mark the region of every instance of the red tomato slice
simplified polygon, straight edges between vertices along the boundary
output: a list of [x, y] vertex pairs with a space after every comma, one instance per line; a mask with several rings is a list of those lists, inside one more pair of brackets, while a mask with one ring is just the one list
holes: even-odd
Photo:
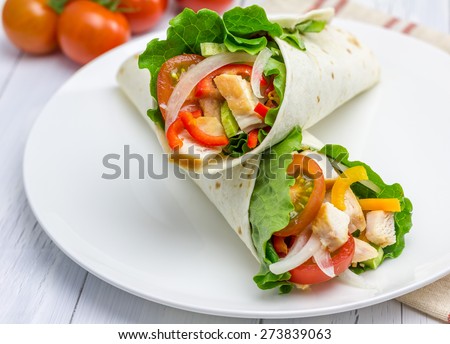
[[[165, 120], [166, 114], [166, 109], [168, 101], [178, 81], [178, 79], [182, 72], [187, 71], [190, 66], [198, 63], [204, 59], [202, 56], [194, 54], [185, 54], [176, 56], [168, 60], [162, 65], [158, 75], [157, 84], [157, 98], [160, 108], [162, 114]], [[194, 111], [196, 107], [196, 101], [188, 98], [181, 110]]]
[[289, 224], [285, 228], [278, 232], [274, 233], [275, 236], [280, 236], [285, 237], [293, 235], [297, 235], [313, 221], [320, 209], [325, 196], [326, 188], [323, 173], [319, 165], [312, 159], [306, 156], [300, 154], [296, 154], [287, 170], [287, 174], [296, 177], [296, 184], [291, 189], [291, 198], [294, 204], [303, 202], [303, 197], [296, 197], [296, 194], [304, 192], [305, 184], [306, 182], [303, 176], [307, 176], [313, 184], [313, 188], [310, 194], [306, 204], [300, 204], [303, 208], [297, 216], [291, 220]]
[[239, 75], [245, 78], [246, 76], [247, 78], [251, 77], [252, 70], [252, 66], [247, 65], [243, 64], [230, 64], [216, 70], [200, 81], [196, 87], [195, 96], [199, 98], [211, 97], [216, 98], [222, 98], [218, 90], [214, 84], [213, 79], [217, 76], [222, 74]]
[[[290, 271], [291, 275], [290, 281], [294, 283], [306, 285], [321, 283], [329, 280], [332, 278], [327, 275], [310, 259], [305, 263]], [[336, 251], [332, 257], [333, 267], [334, 265], [335, 274], [338, 275], [345, 271], [350, 266], [355, 250], [355, 245], [353, 237], [350, 235], [348, 241], [340, 248]]]

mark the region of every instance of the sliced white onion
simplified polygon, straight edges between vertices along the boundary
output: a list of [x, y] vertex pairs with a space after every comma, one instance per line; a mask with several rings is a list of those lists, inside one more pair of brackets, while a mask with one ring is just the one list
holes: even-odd
[[242, 130], [243, 132], [248, 133], [255, 129], [259, 129], [264, 128], [268, 125], [260, 122], [255, 124], [249, 125]]
[[290, 249], [288, 254], [287, 257], [290, 257], [298, 253], [305, 246], [309, 239], [311, 235], [311, 229], [306, 229], [301, 232], [297, 237], [295, 241]]
[[372, 289], [377, 290], [379, 289], [375, 286], [370, 284], [361, 276], [354, 273], [349, 269], [347, 269], [342, 273], [338, 276], [340, 280], [349, 285], [364, 289]]
[[335, 277], [335, 273], [333, 263], [330, 254], [326, 248], [322, 246], [321, 245], [320, 249], [315, 252], [313, 256], [316, 263], [323, 273], [332, 278]]
[[246, 53], [224, 53], [208, 57], [187, 70], [174, 89], [169, 99], [167, 106], [167, 114], [165, 124], [166, 132], [171, 124], [175, 121], [182, 106], [188, 96], [198, 83], [212, 72], [226, 65], [239, 62], [244, 63], [250, 63], [255, 61], [255, 57]]
[[258, 115], [254, 113], [255, 114], [241, 115], [236, 115], [234, 116], [237, 122], [239, 127], [246, 133], [248, 133], [252, 130], [258, 128], [262, 128], [266, 126], [267, 126], [263, 121], [263, 119]]
[[258, 98], [265, 98], [261, 94], [260, 83], [261, 85], [261, 79], [263, 75], [264, 68], [272, 55], [272, 51], [268, 48], [264, 48], [258, 55], [253, 66], [251, 78], [251, 84], [254, 95]]
[[269, 268], [272, 273], [277, 274], [281, 274], [293, 269], [307, 261], [310, 258], [320, 249], [321, 245], [319, 238], [315, 234], [311, 234], [311, 235], [308, 241], [298, 252], [294, 252], [281, 259], [277, 262], [270, 265]]

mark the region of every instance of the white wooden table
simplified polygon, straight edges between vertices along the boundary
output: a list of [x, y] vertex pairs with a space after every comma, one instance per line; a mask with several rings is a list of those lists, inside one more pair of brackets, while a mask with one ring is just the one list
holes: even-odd
[[[0, 29], [0, 242], [0, 323], [262, 323], [433, 323], [437, 321], [393, 300], [367, 308], [326, 316], [286, 320], [243, 319], [219, 317], [193, 313], [164, 306], [138, 298], [114, 287], [93, 276], [66, 257], [52, 242], [37, 222], [28, 204], [24, 191], [21, 172], [24, 146], [31, 127], [41, 110], [57, 89], [80, 68], [59, 54], [43, 57], [32, 57], [18, 51], [8, 42], [2, 29]], [[444, 32], [450, 32], [450, 0], [358, 0], [364, 3], [416, 22], [422, 23]], [[166, 15], [158, 28], [164, 28], [171, 14]], [[244, 5], [253, 2], [244, 0], [236, 2]], [[0, 0], [1, 7], [5, 0]]]

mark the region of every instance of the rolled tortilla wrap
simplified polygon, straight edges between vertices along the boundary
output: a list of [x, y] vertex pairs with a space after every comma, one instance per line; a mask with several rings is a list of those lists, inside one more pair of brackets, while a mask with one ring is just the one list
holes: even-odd
[[[279, 287], [282, 292], [289, 292], [296, 282], [291, 280], [290, 272], [274, 273], [269, 269], [277, 262], [277, 258], [269, 257], [266, 252], [273, 233], [282, 230], [287, 223], [272, 220], [280, 214], [278, 203], [282, 204], [289, 200], [289, 184], [281, 183], [284, 193], [279, 193], [277, 187], [264, 191], [265, 186], [286, 175], [286, 166], [282, 168], [280, 155], [275, 155], [275, 160], [269, 160], [271, 151], [267, 150], [263, 154], [250, 156], [243, 164], [237, 165], [230, 169], [208, 173], [196, 173], [186, 169], [186, 173], [194, 181], [221, 213], [252, 254], [261, 263], [261, 269], [254, 279], [258, 286], [263, 289], [269, 289]], [[404, 248], [404, 236], [411, 227], [411, 215], [412, 207], [410, 201], [404, 197], [402, 188], [399, 184], [387, 185], [364, 163], [347, 161], [348, 154], [341, 146], [326, 145], [323, 153], [331, 160], [321, 166], [325, 178], [332, 179], [337, 177], [335, 167], [331, 165], [331, 161], [335, 162], [338, 170], [345, 171], [347, 167], [364, 166], [370, 179], [360, 185], [358, 197], [367, 198], [397, 198], [402, 210], [395, 214], [395, 230], [391, 245], [377, 250], [366, 244], [376, 256], [371, 262], [355, 266], [356, 271], [375, 268], [386, 258], [396, 258]], [[136, 67], [136, 57], [132, 57], [121, 66], [117, 79], [121, 88], [153, 130], [163, 136], [164, 132], [153, 123], [146, 114], [146, 105], [150, 97], [146, 89], [149, 79], [148, 74]], [[273, 147], [273, 152], [280, 154], [279, 147], [288, 157], [305, 150], [318, 150], [324, 145], [306, 131], [302, 131], [297, 127], [292, 130], [285, 139]], [[267, 167], [274, 162], [275, 177], [267, 177]], [[342, 265], [338, 269], [335, 274], [342, 273]], [[352, 230], [349, 224], [349, 243]], [[291, 212], [286, 212], [285, 217], [289, 218]], [[358, 217], [363, 216], [360, 208]], [[256, 179], [257, 171], [261, 172]], [[365, 221], [357, 218], [360, 223]], [[360, 226], [357, 230], [364, 231]], [[272, 222], [276, 222], [275, 229]], [[311, 154], [304, 151], [302, 154]], [[300, 284], [305, 284], [302, 279]]]
[[[362, 92], [379, 82], [380, 72], [378, 61], [369, 48], [360, 43], [353, 35], [333, 25], [328, 25], [320, 32], [307, 33], [302, 36], [306, 47], [305, 51], [300, 50], [280, 38], [275, 38], [284, 60], [286, 71], [285, 93], [275, 121], [270, 131], [264, 140], [254, 149], [250, 153], [258, 154], [282, 140], [292, 128], [298, 126], [303, 129], [307, 129], [327, 116], [340, 106]], [[184, 148], [190, 147], [192, 152], [202, 161], [199, 165], [205, 165], [219, 170], [235, 166], [247, 158], [247, 153], [239, 157], [226, 156], [223, 152], [216, 156], [221, 149], [206, 147], [187, 140]], [[318, 20], [330, 22], [334, 14], [333, 9], [325, 9], [310, 12], [300, 17], [281, 17], [272, 19], [273, 23], [278, 23], [283, 27], [291, 29], [297, 24], [309, 20]], [[157, 133], [159, 140], [164, 142], [163, 146], [168, 148], [167, 140], [162, 133]], [[154, 100], [147, 103], [147, 109], [157, 107]]]

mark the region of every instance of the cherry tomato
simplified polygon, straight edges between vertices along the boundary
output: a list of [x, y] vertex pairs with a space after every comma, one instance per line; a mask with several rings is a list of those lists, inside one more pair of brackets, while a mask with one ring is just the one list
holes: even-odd
[[[192, 65], [198, 63], [204, 59], [202, 56], [194, 54], [184, 54], [182, 55], [176, 56], [166, 61], [162, 66], [159, 72], [157, 82], [157, 98], [163, 118], [165, 118], [167, 104], [181, 74], [185, 71]], [[188, 111], [194, 111], [195, 109], [184, 107], [183, 110]], [[189, 103], [189, 98], [186, 102]]]
[[127, 41], [130, 37], [130, 30], [129, 25], [125, 17], [120, 13], [110, 11], [104, 7], [96, 3], [82, 0], [69, 3], [64, 9], [60, 17], [58, 25], [58, 41], [63, 52], [70, 58], [77, 63], [84, 64], [107, 51]]
[[178, 6], [181, 8], [187, 7], [192, 9], [195, 11], [197, 11], [203, 8], [207, 8], [218, 12], [222, 12], [226, 10], [233, 2], [233, 0], [177, 0]]
[[58, 15], [46, 4], [47, 0], [7, 0], [4, 6], [2, 16], [3, 26], [6, 34], [12, 43], [20, 49], [28, 53], [37, 54], [47, 54], [57, 49], [57, 38], [56, 34]]
[[[290, 271], [291, 275], [290, 281], [295, 283], [307, 285], [321, 283], [329, 280], [332, 278], [327, 275], [310, 259], [305, 263]], [[345, 271], [350, 266], [355, 250], [355, 245], [353, 237], [350, 235], [347, 242], [335, 252], [332, 258], [335, 274], [338, 275]]]
[[118, 9], [122, 9], [125, 16], [129, 21], [132, 33], [143, 33], [148, 31], [154, 27], [158, 22], [164, 13], [167, 7], [167, 0], [121, 0], [121, 3]]
[[278, 232], [274, 233], [275, 236], [288, 237], [286, 236], [297, 235], [313, 221], [319, 211], [325, 196], [326, 188], [323, 173], [319, 165], [312, 159], [306, 156], [300, 154], [296, 154], [287, 170], [287, 174], [296, 177], [295, 182], [290, 191], [293, 204], [298, 215], [291, 220], [289, 224], [285, 228]]

